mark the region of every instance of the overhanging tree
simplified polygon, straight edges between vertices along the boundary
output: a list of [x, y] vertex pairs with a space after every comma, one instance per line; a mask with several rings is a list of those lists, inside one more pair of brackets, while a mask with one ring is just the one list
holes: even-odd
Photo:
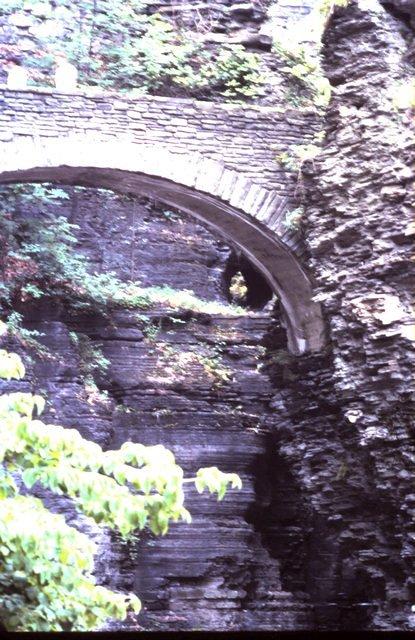
[[[0, 619], [9, 631], [52, 631], [97, 629], [108, 618], [124, 619], [129, 611], [139, 612], [142, 604], [134, 594], [117, 593], [96, 584], [93, 576], [95, 544], [84, 534], [67, 524], [63, 516], [52, 513], [39, 498], [19, 493], [18, 485], [23, 484], [29, 489], [37, 483], [57, 494], [69, 496], [79, 510], [99, 524], [118, 530], [126, 540], [136, 531], [148, 526], [156, 535], [167, 534], [170, 522], [191, 521], [191, 517], [184, 505], [183, 483], [194, 483], [200, 494], [205, 488], [222, 499], [229, 487], [240, 488], [242, 483], [237, 475], [223, 473], [215, 467], [199, 469], [195, 478], [184, 479], [182, 468], [176, 464], [173, 453], [161, 445], [147, 446], [130, 442], [124, 443], [119, 450], [103, 451], [100, 446], [83, 438], [77, 430], [44, 423], [38, 419], [46, 403], [42, 397], [28, 393], [17, 392], [0, 395]], [[21, 357], [2, 349], [0, 353], [0, 379], [20, 379], [26, 374]], [[5, 332], [5, 325], [0, 322], [0, 334]]]

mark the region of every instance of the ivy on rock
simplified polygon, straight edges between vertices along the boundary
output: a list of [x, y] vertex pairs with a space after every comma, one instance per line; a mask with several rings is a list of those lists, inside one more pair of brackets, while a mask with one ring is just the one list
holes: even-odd
[[[70, 198], [67, 192], [49, 185], [26, 184], [0, 187], [0, 232], [3, 242], [0, 252], [0, 317], [7, 320], [8, 333], [17, 338], [26, 349], [32, 349], [40, 358], [52, 358], [53, 354], [39, 341], [41, 334], [36, 330], [23, 328], [24, 321], [22, 305], [43, 297], [63, 301], [71, 313], [90, 311], [106, 317], [111, 308], [143, 310], [155, 305], [164, 305], [173, 309], [189, 310], [196, 313], [236, 315], [243, 313], [243, 308], [200, 299], [191, 290], [177, 290], [167, 286], [142, 287], [135, 281], [122, 282], [113, 272], [91, 273], [87, 257], [77, 250], [79, 226], [68, 222], [60, 207]], [[104, 371], [109, 364], [98, 347], [90, 342], [87, 337], [71, 332], [71, 340], [78, 348], [81, 361], [81, 374], [88, 380], [96, 369]], [[146, 325], [147, 321], [143, 316], [141, 321]]]
[[100, 87], [111, 90], [162, 95], [202, 97], [224, 97], [230, 100], [244, 100], [257, 97], [263, 93], [264, 76], [260, 70], [260, 57], [238, 45], [227, 45], [207, 48], [200, 34], [181, 29], [171, 20], [167, 20], [158, 13], [151, 13], [147, 2], [140, 0], [96, 0], [92, 2], [81, 0], [70, 7], [70, 17], [76, 28], [65, 23], [61, 15], [68, 17], [70, 3], [66, 2], [64, 12], [51, 1], [43, 3], [43, 10], [38, 7], [42, 3], [25, 0], [7, 0], [0, 13], [12, 20], [33, 12], [41, 23], [35, 31], [37, 50], [28, 54], [23, 54], [25, 66], [31, 68], [31, 80], [36, 84], [51, 84], [54, 53], [58, 50], [64, 50], [70, 59], [78, 67], [80, 82], [86, 87]]

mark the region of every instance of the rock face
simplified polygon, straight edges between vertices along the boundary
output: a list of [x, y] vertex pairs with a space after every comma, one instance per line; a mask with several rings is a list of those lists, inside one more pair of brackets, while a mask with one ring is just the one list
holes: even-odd
[[408, 65], [407, 55], [413, 35], [404, 21], [377, 3], [352, 2], [348, 8], [334, 13], [325, 38], [324, 56], [326, 72], [335, 89], [325, 122], [326, 136], [322, 152], [304, 171], [308, 176], [306, 202], [305, 235], [310, 254], [310, 267], [316, 278], [316, 298], [322, 301], [332, 340], [326, 358], [305, 359], [292, 370], [300, 377], [292, 386], [295, 398], [286, 391], [275, 396], [274, 407], [286, 409], [290, 421], [279, 425], [280, 449], [313, 505], [313, 537], [318, 530], [325, 542], [315, 566], [325, 558], [320, 577], [312, 586], [317, 616], [321, 614], [324, 626], [412, 629], [410, 604], [413, 599], [413, 479], [414, 465], [413, 434], [414, 389], [412, 371], [414, 356], [414, 334], [411, 244], [413, 240], [411, 183], [413, 179], [413, 123], [409, 114], [395, 110], [391, 103], [392, 91], [414, 71]]
[[[129, 438], [147, 443], [161, 442], [171, 447], [189, 475], [199, 465], [214, 464], [242, 475], [245, 489], [220, 503], [188, 493], [195, 524], [175, 526], [164, 540], [145, 535], [127, 548], [115, 536], [103, 535], [97, 566], [98, 580], [115, 588], [133, 589], [144, 599], [144, 613], [113, 629], [223, 629], [414, 630], [411, 606], [414, 601], [414, 449], [413, 319], [412, 198], [414, 139], [412, 114], [393, 105], [396, 88], [413, 76], [413, 33], [410, 26], [411, 3], [352, 0], [348, 8], [335, 10], [325, 36], [322, 62], [335, 91], [324, 122], [326, 135], [320, 155], [303, 166], [307, 266], [314, 278], [316, 298], [322, 303], [331, 339], [325, 351], [296, 357], [289, 353], [278, 315], [259, 308], [243, 315], [186, 314], [160, 307], [152, 309], [145, 324], [127, 312], [116, 312], [110, 322], [92, 315], [69, 316], [62, 301], [48, 301], [26, 310], [27, 326], [44, 331], [44, 340], [59, 357], [58, 363], [36, 362], [22, 387], [46, 391], [52, 402], [48, 414], [68, 426], [80, 426], [84, 435], [110, 448]], [[169, 283], [177, 288], [191, 287], [199, 296], [227, 303], [230, 279], [239, 261], [227, 247], [187, 219], [143, 201], [135, 205], [91, 192], [74, 192], [67, 215], [81, 226], [79, 242], [93, 269], [115, 271], [123, 278], [139, 277], [144, 285]], [[102, 347], [111, 364], [109, 372], [96, 378], [100, 392], [86, 388], [80, 374], [80, 356], [70, 339], [69, 331], [82, 332]], [[251, 3], [237, 3], [228, 15], [253, 15]], [[307, 10], [308, 3], [278, 3], [288, 7]]]
[[[268, 450], [268, 437], [274, 419], [268, 405], [272, 390], [266, 373], [258, 368], [264, 352], [261, 343], [270, 321], [269, 313], [259, 310], [237, 315], [228, 303], [230, 249], [204, 229], [171, 210], [153, 208], [148, 201], [135, 201], [92, 190], [70, 189], [71, 200], [58, 211], [79, 226], [79, 250], [86, 255], [94, 272], [114, 271], [123, 279], [137, 278], [143, 286], [166, 285], [182, 290], [191, 286], [197, 296], [224, 304], [215, 315], [187, 312], [158, 307], [140, 313], [148, 320], [139, 319], [135, 312], [115, 311], [109, 319], [85, 313], [67, 313], [64, 302], [54, 298], [23, 307], [27, 327], [43, 332], [42, 341], [56, 357], [52, 362], [36, 360], [21, 385], [42, 391], [51, 400], [45, 419], [79, 429], [84, 436], [107, 448], [117, 448], [126, 440], [150, 444], [162, 443], [173, 451], [189, 477], [200, 467], [216, 465], [225, 471], [235, 471], [242, 476], [244, 490], [220, 502], [188, 490], [188, 507], [194, 517], [192, 525], [175, 524], [163, 540], [146, 533], [129, 546], [113, 535], [86, 528], [101, 547], [97, 561], [97, 580], [116, 589], [135, 591], [143, 601], [144, 612], [122, 624], [110, 624], [111, 629], [177, 630], [182, 629], [297, 629], [311, 626], [312, 610], [299, 580], [289, 589], [280, 577], [280, 563], [274, 547], [295, 545], [302, 541], [297, 524], [302, 503], [293, 486], [283, 490], [284, 481], [290, 482], [285, 470], [280, 478], [276, 456]], [[74, 332], [88, 336], [94, 345], [99, 345], [111, 364], [108, 372], [95, 376], [99, 390], [86, 385], [82, 378], [83, 356], [71, 338]], [[75, 519], [66, 502], [54, 499], [51, 504]], [[263, 530], [258, 514], [266, 514], [267, 527]], [[255, 284], [267, 291], [259, 273]], [[78, 526], [87, 527], [83, 520], [77, 520]]]

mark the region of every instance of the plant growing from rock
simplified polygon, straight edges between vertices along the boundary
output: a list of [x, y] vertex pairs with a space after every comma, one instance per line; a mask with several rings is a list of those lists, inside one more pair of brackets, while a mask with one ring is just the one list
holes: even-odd
[[[43, 18], [42, 28], [36, 31], [40, 50], [25, 57], [24, 64], [31, 68], [32, 81], [49, 84], [54, 61], [52, 53], [58, 49], [64, 50], [71, 62], [77, 64], [81, 85], [100, 87], [113, 90], [169, 95], [188, 95], [196, 97], [222, 96], [230, 100], [251, 99], [261, 94], [265, 79], [259, 70], [259, 57], [238, 45], [222, 46], [213, 50], [206, 49], [203, 43], [186, 31], [181, 29], [158, 14], [150, 14], [147, 3], [142, 0], [113, 0], [104, 4], [82, 0], [77, 3], [78, 19], [77, 29], [65, 38], [57, 31], [51, 5], [45, 2], [45, 15], [41, 16], [38, 7], [36, 15]], [[1, 11], [12, 18], [15, 12], [31, 9], [25, 0], [5, 0], [6, 4]]]
[[[324, 74], [321, 65], [320, 53], [322, 44], [322, 38], [330, 16], [336, 6], [345, 8], [350, 0], [317, 0], [313, 9], [304, 25], [304, 29], [294, 33], [281, 29], [276, 30], [273, 37], [273, 50], [287, 65], [281, 69], [286, 73], [292, 88], [296, 88], [298, 106], [307, 106], [311, 102], [315, 107], [324, 109], [329, 103], [331, 96], [331, 86]], [[292, 97], [292, 89], [287, 95]]]
[[229, 291], [232, 301], [237, 302], [244, 304], [246, 300], [248, 289], [245, 278], [240, 270], [237, 273], [233, 275], [230, 282]]
[[90, 338], [85, 334], [74, 332], [70, 332], [69, 336], [72, 343], [77, 347], [80, 359], [80, 371], [86, 378], [93, 377], [94, 373], [105, 373], [111, 363], [103, 354], [100, 346], [93, 344]]
[[285, 218], [283, 222], [284, 226], [291, 230], [299, 230], [304, 213], [304, 206], [300, 206], [286, 213]]
[[[18, 337], [24, 346], [34, 348], [39, 355], [47, 356], [47, 350], [38, 342], [39, 333], [22, 327], [22, 314], [15, 312], [15, 306], [44, 297], [60, 298], [74, 311], [86, 310], [106, 315], [108, 310], [116, 307], [143, 310], [157, 304], [165, 305], [173, 309], [182, 309], [197, 313], [235, 315], [243, 313], [243, 308], [200, 299], [191, 290], [177, 290], [167, 286], [155, 287], [142, 287], [134, 282], [123, 282], [112, 273], [90, 273], [87, 258], [76, 250], [78, 226], [68, 222], [65, 216], [59, 216], [61, 203], [69, 197], [65, 191], [45, 185], [26, 185], [0, 189], [0, 233], [2, 240], [2, 247], [0, 251], [0, 271], [1, 275], [0, 296], [0, 311], [4, 318], [8, 317], [9, 333]], [[152, 330], [147, 326], [147, 333]]]
[[216, 57], [200, 68], [200, 81], [206, 86], [216, 88], [223, 97], [234, 99], [253, 98], [257, 97], [263, 93], [263, 86], [265, 82], [265, 78], [260, 70], [260, 59], [256, 54], [247, 51], [240, 45], [226, 45], [220, 49]]
[[[44, 423], [38, 418], [44, 407], [44, 399], [38, 395], [16, 392], [1, 395], [0, 403], [0, 619], [9, 631], [51, 631], [96, 629], [108, 618], [124, 619], [129, 611], [138, 614], [141, 604], [136, 595], [116, 593], [96, 584], [92, 575], [95, 546], [88, 537], [67, 524], [63, 516], [51, 512], [40, 499], [21, 493], [19, 487], [23, 486], [29, 489], [38, 484], [59, 495], [70, 496], [78, 510], [99, 524], [118, 530], [125, 539], [147, 526], [157, 535], [167, 534], [170, 523], [180, 520], [191, 521], [191, 517], [184, 505], [183, 483], [193, 483], [200, 494], [205, 488], [222, 500], [229, 486], [240, 489], [241, 483], [237, 474], [224, 474], [215, 467], [200, 469], [194, 478], [184, 479], [182, 470], [176, 463], [172, 453], [160, 445], [149, 447], [127, 441], [119, 450], [104, 452], [99, 445], [82, 438], [78, 431]], [[1, 349], [0, 354], [0, 379], [21, 379], [26, 372], [19, 356]], [[0, 329], [3, 334], [6, 329], [2, 323]]]

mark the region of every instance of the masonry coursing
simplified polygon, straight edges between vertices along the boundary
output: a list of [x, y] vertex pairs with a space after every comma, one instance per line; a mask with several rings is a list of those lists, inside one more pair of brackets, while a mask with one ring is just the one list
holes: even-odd
[[293, 189], [286, 171], [276, 162], [276, 155], [291, 145], [304, 143], [318, 128], [316, 114], [312, 112], [307, 113], [276, 107], [257, 107], [158, 97], [122, 98], [104, 94], [99, 96], [54, 94], [50, 89], [35, 89], [22, 92], [8, 91], [3, 89], [0, 94], [0, 141], [9, 142], [35, 133], [40, 137], [87, 136], [101, 140], [120, 140], [139, 143], [164, 145], [173, 152], [186, 154], [196, 152], [222, 162], [228, 167], [245, 174], [257, 183], [276, 190], [283, 195], [292, 195]]

